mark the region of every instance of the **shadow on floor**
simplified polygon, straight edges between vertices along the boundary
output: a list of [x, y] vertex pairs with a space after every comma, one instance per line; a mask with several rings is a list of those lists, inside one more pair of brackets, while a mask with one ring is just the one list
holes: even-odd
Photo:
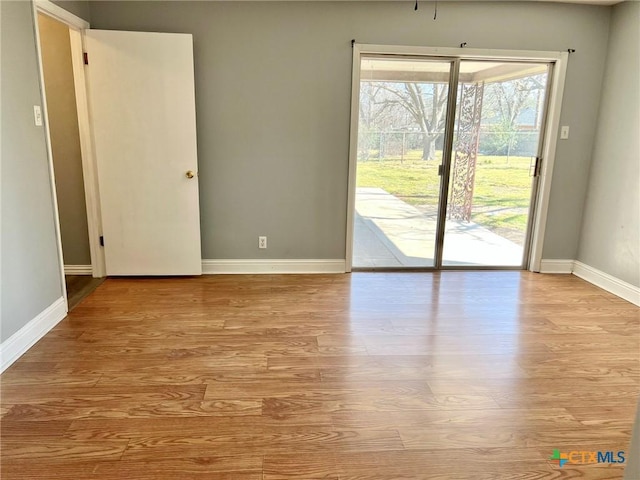
[[96, 278], [86, 275], [66, 275], [65, 278], [67, 291], [68, 309], [70, 311], [97, 288], [104, 280], [104, 278]]

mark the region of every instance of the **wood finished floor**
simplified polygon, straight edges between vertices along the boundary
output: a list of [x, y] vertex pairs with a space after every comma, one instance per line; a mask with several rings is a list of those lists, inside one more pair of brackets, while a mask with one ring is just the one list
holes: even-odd
[[213, 276], [184, 279], [108, 279], [1, 377], [1, 479], [142, 479], [274, 480], [278, 479], [401, 480], [530, 480], [576, 478], [605, 480], [622, 478], [621, 466], [566, 465], [561, 469], [548, 460], [553, 450], [627, 450], [640, 387], [640, 309], [575, 277], [514, 272], [445, 272], [439, 273], [361, 273], [349, 275], [283, 276]]
[[104, 280], [103, 278], [93, 278], [89, 275], [65, 275], [65, 279], [67, 294], [68, 308], [70, 312], [73, 309], [85, 298], [99, 286]]

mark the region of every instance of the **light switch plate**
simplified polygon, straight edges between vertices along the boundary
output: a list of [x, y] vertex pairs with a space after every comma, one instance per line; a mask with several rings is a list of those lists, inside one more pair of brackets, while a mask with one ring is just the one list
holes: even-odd
[[560, 139], [568, 139], [569, 137], [569, 133], [570, 127], [568, 126], [562, 126], [561, 129], [560, 135]]
[[34, 105], [33, 109], [34, 111], [34, 121], [36, 126], [42, 126], [43, 124], [41, 107], [38, 105]]

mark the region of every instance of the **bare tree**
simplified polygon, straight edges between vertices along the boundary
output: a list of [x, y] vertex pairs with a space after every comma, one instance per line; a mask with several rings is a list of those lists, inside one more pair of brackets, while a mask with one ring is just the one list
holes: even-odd
[[387, 103], [400, 105], [410, 114], [420, 129], [423, 139], [423, 160], [434, 159], [435, 155], [435, 143], [444, 128], [446, 106], [447, 102], [448, 85], [435, 83], [429, 84], [413, 83], [408, 82], [404, 83], [381, 83], [380, 88], [392, 94], [391, 98], [384, 101]]
[[539, 104], [545, 89], [546, 75], [542, 74], [486, 84], [484, 93], [483, 110], [483, 118], [489, 120], [489, 130], [491, 134], [488, 141], [495, 153], [508, 155], [510, 150], [518, 144], [519, 138], [518, 134], [522, 120], [521, 116], [528, 108], [535, 115], [533, 127], [539, 127], [539, 113], [541, 109]]
[[360, 92], [360, 100], [359, 104], [360, 110], [360, 125], [369, 128], [376, 126], [381, 118], [389, 109], [387, 104], [379, 98], [382, 87], [380, 84], [369, 82], [362, 82]]
[[382, 88], [382, 84], [370, 82], [362, 82], [360, 92], [359, 113], [360, 117], [359, 130], [359, 134], [360, 138], [358, 142], [364, 153], [364, 157], [368, 161], [373, 140], [371, 136], [378, 130], [394, 123], [395, 115], [392, 114], [393, 106], [385, 101], [387, 94]]
[[535, 75], [508, 81], [494, 83], [487, 85], [487, 95], [484, 101], [489, 100], [489, 104], [496, 110], [504, 124], [512, 128], [516, 127], [518, 118], [524, 109], [534, 106], [538, 97], [533, 93], [545, 88], [544, 80], [547, 75]]

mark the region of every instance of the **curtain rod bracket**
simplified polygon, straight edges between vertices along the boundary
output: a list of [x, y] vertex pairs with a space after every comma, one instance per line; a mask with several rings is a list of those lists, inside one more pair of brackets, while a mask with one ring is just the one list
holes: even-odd
[[570, 48], [567, 50], [569, 54], [574, 53], [577, 51], [574, 49]]

